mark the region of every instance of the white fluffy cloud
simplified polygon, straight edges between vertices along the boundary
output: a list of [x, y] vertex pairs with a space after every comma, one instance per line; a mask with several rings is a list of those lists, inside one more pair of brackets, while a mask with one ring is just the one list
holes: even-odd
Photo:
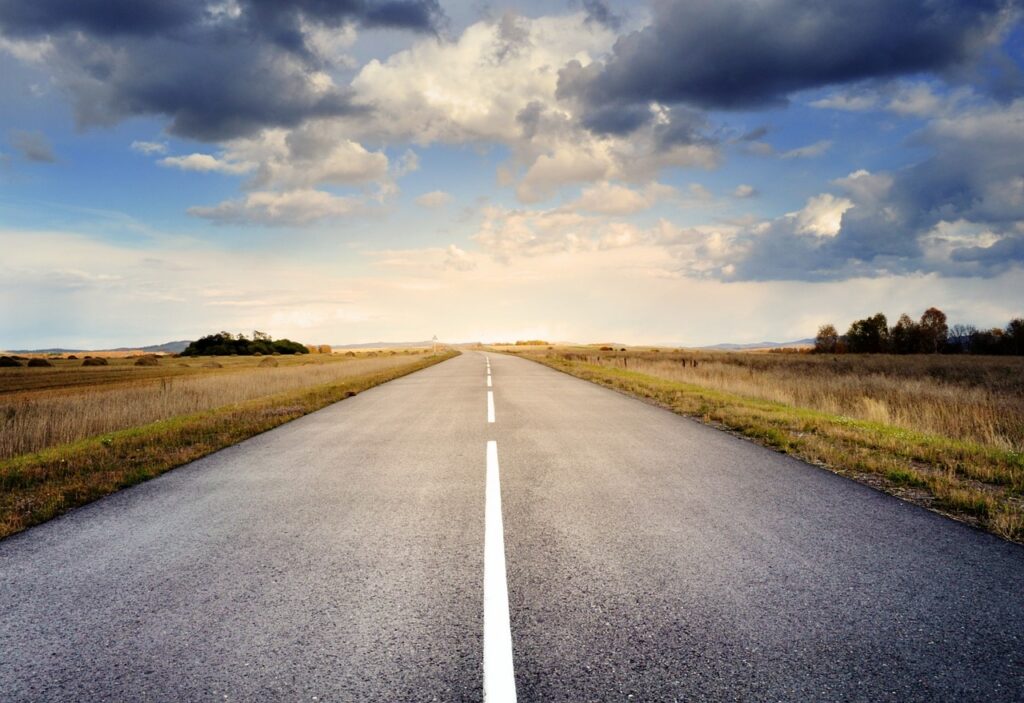
[[255, 166], [249, 162], [240, 162], [222, 159], [208, 154], [194, 153], [183, 156], [166, 157], [157, 161], [160, 165], [188, 171], [205, 172], [214, 172], [232, 175], [238, 175], [252, 171]]
[[676, 188], [658, 183], [651, 183], [641, 189], [634, 189], [623, 185], [603, 182], [584, 189], [577, 200], [570, 204], [570, 208], [588, 212], [609, 215], [628, 215], [646, 210], [654, 206], [658, 201], [668, 199], [677, 195]]
[[189, 214], [223, 224], [257, 224], [273, 226], [307, 225], [325, 219], [349, 215], [361, 209], [361, 201], [355, 198], [334, 195], [327, 192], [310, 189], [303, 189], [283, 192], [260, 191], [249, 193], [242, 198], [225, 201], [215, 206], [206, 207], [198, 206], [189, 209]]
[[453, 201], [452, 197], [449, 193], [439, 190], [435, 190], [421, 195], [415, 198], [415, 202], [421, 206], [430, 209], [435, 209], [443, 207]]
[[663, 169], [675, 167], [713, 167], [717, 162], [717, 150], [709, 142], [697, 139], [665, 140], [662, 135], [675, 126], [670, 111], [654, 105], [651, 126], [627, 137], [592, 133], [581, 124], [572, 102], [557, 99], [558, 73], [570, 60], [585, 65], [611, 49], [616, 36], [601, 24], [588, 21], [585, 12], [565, 16], [530, 18], [507, 14], [497, 21], [483, 21], [470, 26], [454, 41], [423, 40], [383, 61], [369, 61], [351, 83], [358, 99], [374, 108], [376, 119], [368, 121], [350, 120], [351, 129], [360, 138], [407, 140], [422, 144], [451, 143], [507, 144], [513, 157], [503, 170], [505, 184], [514, 184], [519, 200], [528, 204], [548, 199], [566, 185], [613, 180], [644, 183], [653, 180]]
[[168, 145], [164, 142], [146, 141], [134, 140], [130, 146], [133, 151], [146, 155], [166, 154], [168, 150]]
[[837, 197], [828, 193], [810, 197], [802, 210], [787, 215], [795, 220], [795, 231], [819, 237], [833, 237], [839, 232], [843, 213], [853, 206], [853, 202], [847, 198]]

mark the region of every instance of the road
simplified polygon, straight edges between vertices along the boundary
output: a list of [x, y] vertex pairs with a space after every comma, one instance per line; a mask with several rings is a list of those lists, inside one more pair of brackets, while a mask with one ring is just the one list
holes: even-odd
[[514, 357], [472, 352], [374, 389], [0, 542], [0, 700], [11, 701], [472, 701], [536, 701], [1024, 701], [1024, 549], [828, 473], [631, 398]]

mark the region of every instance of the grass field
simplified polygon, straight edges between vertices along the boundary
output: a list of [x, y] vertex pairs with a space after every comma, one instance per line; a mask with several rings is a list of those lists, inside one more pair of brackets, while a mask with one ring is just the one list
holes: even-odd
[[666, 350], [603, 351], [595, 347], [534, 347], [498, 347], [579, 377], [639, 396], [675, 411], [729, 429], [771, 447], [840, 472], [894, 494], [1017, 541], [1024, 541], [1024, 359], [1017, 357], [847, 355], [843, 356]]
[[432, 354], [418, 350], [272, 357], [162, 358], [153, 366], [135, 366], [133, 359], [112, 359], [107, 367], [81, 367], [81, 361], [56, 360], [52, 368], [0, 368], [0, 537], [6, 536], [126, 486], [133, 485], [182, 464], [384, 382], [452, 357], [456, 352]]

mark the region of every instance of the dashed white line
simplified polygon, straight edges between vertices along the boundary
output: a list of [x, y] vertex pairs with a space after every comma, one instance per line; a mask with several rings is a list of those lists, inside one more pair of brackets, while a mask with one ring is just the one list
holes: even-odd
[[487, 415], [488, 423], [495, 423], [495, 415], [494, 404], [493, 391], [487, 391]]
[[504, 542], [499, 469], [496, 441], [489, 440], [486, 449], [485, 545], [484, 584], [483, 695], [485, 703], [515, 703], [516, 699]]
[[492, 387], [492, 378], [490, 374], [488, 374], [487, 377], [487, 387]]

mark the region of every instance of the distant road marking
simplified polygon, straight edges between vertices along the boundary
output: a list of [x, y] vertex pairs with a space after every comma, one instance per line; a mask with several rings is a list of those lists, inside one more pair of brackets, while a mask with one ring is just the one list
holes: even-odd
[[499, 468], [496, 441], [489, 440], [486, 449], [485, 545], [484, 587], [483, 696], [485, 703], [516, 703], [516, 698], [503, 529]]
[[487, 387], [492, 387], [492, 378], [490, 374], [488, 374], [487, 377]]
[[495, 413], [494, 406], [493, 391], [487, 391], [487, 418], [489, 423], [495, 423]]

